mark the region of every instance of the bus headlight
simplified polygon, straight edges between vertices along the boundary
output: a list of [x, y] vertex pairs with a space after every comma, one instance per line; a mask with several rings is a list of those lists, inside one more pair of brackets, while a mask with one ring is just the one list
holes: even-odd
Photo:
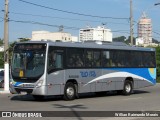
[[10, 82], [10, 85], [13, 85], [13, 82]]
[[37, 84], [36, 83], [36, 87], [41, 87], [43, 82], [43, 80], [39, 80]]

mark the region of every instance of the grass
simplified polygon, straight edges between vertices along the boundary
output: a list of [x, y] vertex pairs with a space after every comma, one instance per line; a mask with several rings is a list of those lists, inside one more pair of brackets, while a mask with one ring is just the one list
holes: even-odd
[[160, 83], [160, 77], [157, 77], [157, 83]]

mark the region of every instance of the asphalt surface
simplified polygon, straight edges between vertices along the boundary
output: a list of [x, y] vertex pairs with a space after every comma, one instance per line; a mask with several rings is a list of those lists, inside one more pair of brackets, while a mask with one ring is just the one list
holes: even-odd
[[[159, 120], [160, 118], [154, 117], [155, 118], [145, 117], [115, 117], [98, 117], [98, 116], [93, 118], [89, 117], [80, 117], [76, 111], [160, 111], [160, 84], [157, 84], [157, 85], [136, 90], [135, 90], [133, 94], [129, 96], [117, 95], [116, 92], [110, 92], [105, 95], [101, 96], [98, 96], [93, 93], [91, 94], [81, 94], [79, 99], [75, 99], [74, 101], [64, 101], [62, 97], [60, 96], [51, 96], [42, 101], [37, 101], [30, 95], [5, 94], [0, 94], [0, 111], [70, 111], [76, 116], [74, 117], [60, 117], [56, 118], [56, 117], [53, 118], [47, 117], [44, 119], [49, 120], [55, 119], [58, 120], [65, 119], [72, 120], [113, 120], [111, 119], [120, 120], [148, 120], [152, 119], [153, 120]], [[20, 118], [8, 118], [7, 119], [14, 119], [16, 120]], [[38, 119], [40, 120], [45, 118], [34, 118], [34, 119]], [[27, 120], [29, 118], [22, 118]], [[7, 118], [5, 118], [1, 118], [2, 120]], [[96, 112], [94, 115], [95, 116]]]

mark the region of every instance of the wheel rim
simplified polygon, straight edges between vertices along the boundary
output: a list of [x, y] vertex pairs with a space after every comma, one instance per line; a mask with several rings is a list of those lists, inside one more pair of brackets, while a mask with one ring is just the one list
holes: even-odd
[[125, 89], [128, 94], [131, 90], [131, 86], [128, 82], [128, 84], [126, 84]]
[[74, 88], [70, 87], [68, 87], [66, 93], [67, 91], [67, 96], [71, 96], [70, 97], [74, 96]]

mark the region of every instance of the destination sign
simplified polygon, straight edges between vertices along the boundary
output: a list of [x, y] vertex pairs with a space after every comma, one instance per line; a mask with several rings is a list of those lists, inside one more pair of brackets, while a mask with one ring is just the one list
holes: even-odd
[[44, 50], [46, 46], [46, 44], [18, 44], [15, 46], [15, 50]]

